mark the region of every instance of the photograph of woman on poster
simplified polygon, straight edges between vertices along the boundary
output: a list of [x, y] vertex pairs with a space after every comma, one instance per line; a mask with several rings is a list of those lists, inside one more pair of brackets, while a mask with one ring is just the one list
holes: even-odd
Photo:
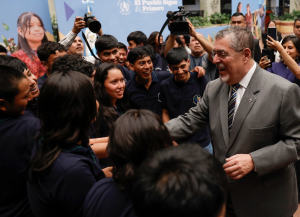
[[240, 1], [237, 6], [237, 11], [238, 13], [242, 13], [242, 3]]
[[36, 14], [32, 12], [25, 12], [20, 15], [17, 22], [18, 32], [18, 51], [12, 54], [12, 56], [16, 57], [25, 62], [28, 68], [36, 77], [40, 77], [46, 73], [46, 69], [42, 65], [37, 55], [37, 50], [38, 46], [44, 42], [49, 41], [48, 40], [45, 34], [45, 30], [43, 22], [41, 18]]
[[247, 4], [247, 13], [245, 15], [247, 28], [252, 32], [253, 26], [253, 18], [252, 14], [250, 10], [250, 6], [251, 5]]

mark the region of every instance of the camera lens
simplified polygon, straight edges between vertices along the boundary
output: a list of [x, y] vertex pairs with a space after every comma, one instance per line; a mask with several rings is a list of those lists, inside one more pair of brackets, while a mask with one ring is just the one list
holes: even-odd
[[100, 31], [101, 27], [101, 26], [100, 22], [91, 18], [89, 18], [86, 23], [87, 27], [89, 28], [91, 32], [96, 33]]

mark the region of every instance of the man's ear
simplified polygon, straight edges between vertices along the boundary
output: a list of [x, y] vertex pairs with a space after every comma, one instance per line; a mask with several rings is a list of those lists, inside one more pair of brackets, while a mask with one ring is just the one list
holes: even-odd
[[0, 99], [0, 111], [5, 112], [7, 111], [5, 110], [7, 110], [5, 105], [6, 103], [7, 102], [3, 99]]
[[129, 62], [129, 66], [133, 69], [134, 69], [134, 64], [130, 63]]
[[249, 48], [245, 48], [243, 51], [243, 52], [245, 59], [243, 59], [248, 61], [250, 58], [251, 60], [251, 52]]
[[102, 61], [100, 57], [100, 52], [96, 51], [98, 58]]

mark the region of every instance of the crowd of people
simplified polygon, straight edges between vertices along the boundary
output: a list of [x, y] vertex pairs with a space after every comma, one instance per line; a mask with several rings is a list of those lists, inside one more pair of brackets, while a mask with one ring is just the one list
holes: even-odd
[[28, 44], [28, 50], [21, 49], [12, 56], [7, 56], [5, 48], [0, 49], [0, 72], [0, 139], [1, 143], [0, 166], [3, 175], [0, 181], [0, 216], [96, 216], [159, 217], [172, 216], [241, 217], [292, 216], [298, 208], [298, 192], [296, 172], [300, 172], [297, 162], [300, 158], [300, 88], [300, 40], [300, 19], [295, 20], [294, 35], [286, 37], [280, 42], [269, 37], [266, 41], [268, 47], [279, 53], [280, 62], [272, 64], [262, 56], [258, 41], [247, 27], [247, 20], [242, 13], [237, 12], [231, 16], [231, 26], [218, 32], [213, 45], [189, 23], [189, 35], [171, 35], [164, 41], [157, 31], [147, 37], [141, 30], [130, 33], [127, 38], [128, 47], [111, 35], [105, 34], [100, 29], [95, 45], [99, 59], [84, 56], [84, 48], [82, 40], [77, 34], [86, 26], [81, 17], [76, 17], [73, 29], [59, 42], [48, 41], [45, 35], [37, 34], [40, 38], [36, 40], [30, 36], [30, 31], [43, 32], [43, 23], [36, 14], [28, 13], [21, 15], [18, 21], [19, 33], [19, 43]]

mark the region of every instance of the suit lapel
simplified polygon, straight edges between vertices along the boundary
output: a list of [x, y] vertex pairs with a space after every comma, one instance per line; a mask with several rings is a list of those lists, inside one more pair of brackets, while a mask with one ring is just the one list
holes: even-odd
[[222, 90], [221, 89], [220, 104], [220, 115], [222, 132], [226, 147], [228, 147], [229, 136], [228, 133], [228, 108], [229, 92], [230, 86], [225, 84], [224, 83]]
[[257, 65], [254, 73], [243, 96], [238, 108], [237, 112], [236, 112], [233, 124], [231, 135], [230, 134], [228, 149], [230, 148], [239, 132], [243, 124], [245, 119], [251, 110], [256, 101], [256, 99], [255, 95], [260, 89], [260, 84], [262, 73], [262, 69]]

